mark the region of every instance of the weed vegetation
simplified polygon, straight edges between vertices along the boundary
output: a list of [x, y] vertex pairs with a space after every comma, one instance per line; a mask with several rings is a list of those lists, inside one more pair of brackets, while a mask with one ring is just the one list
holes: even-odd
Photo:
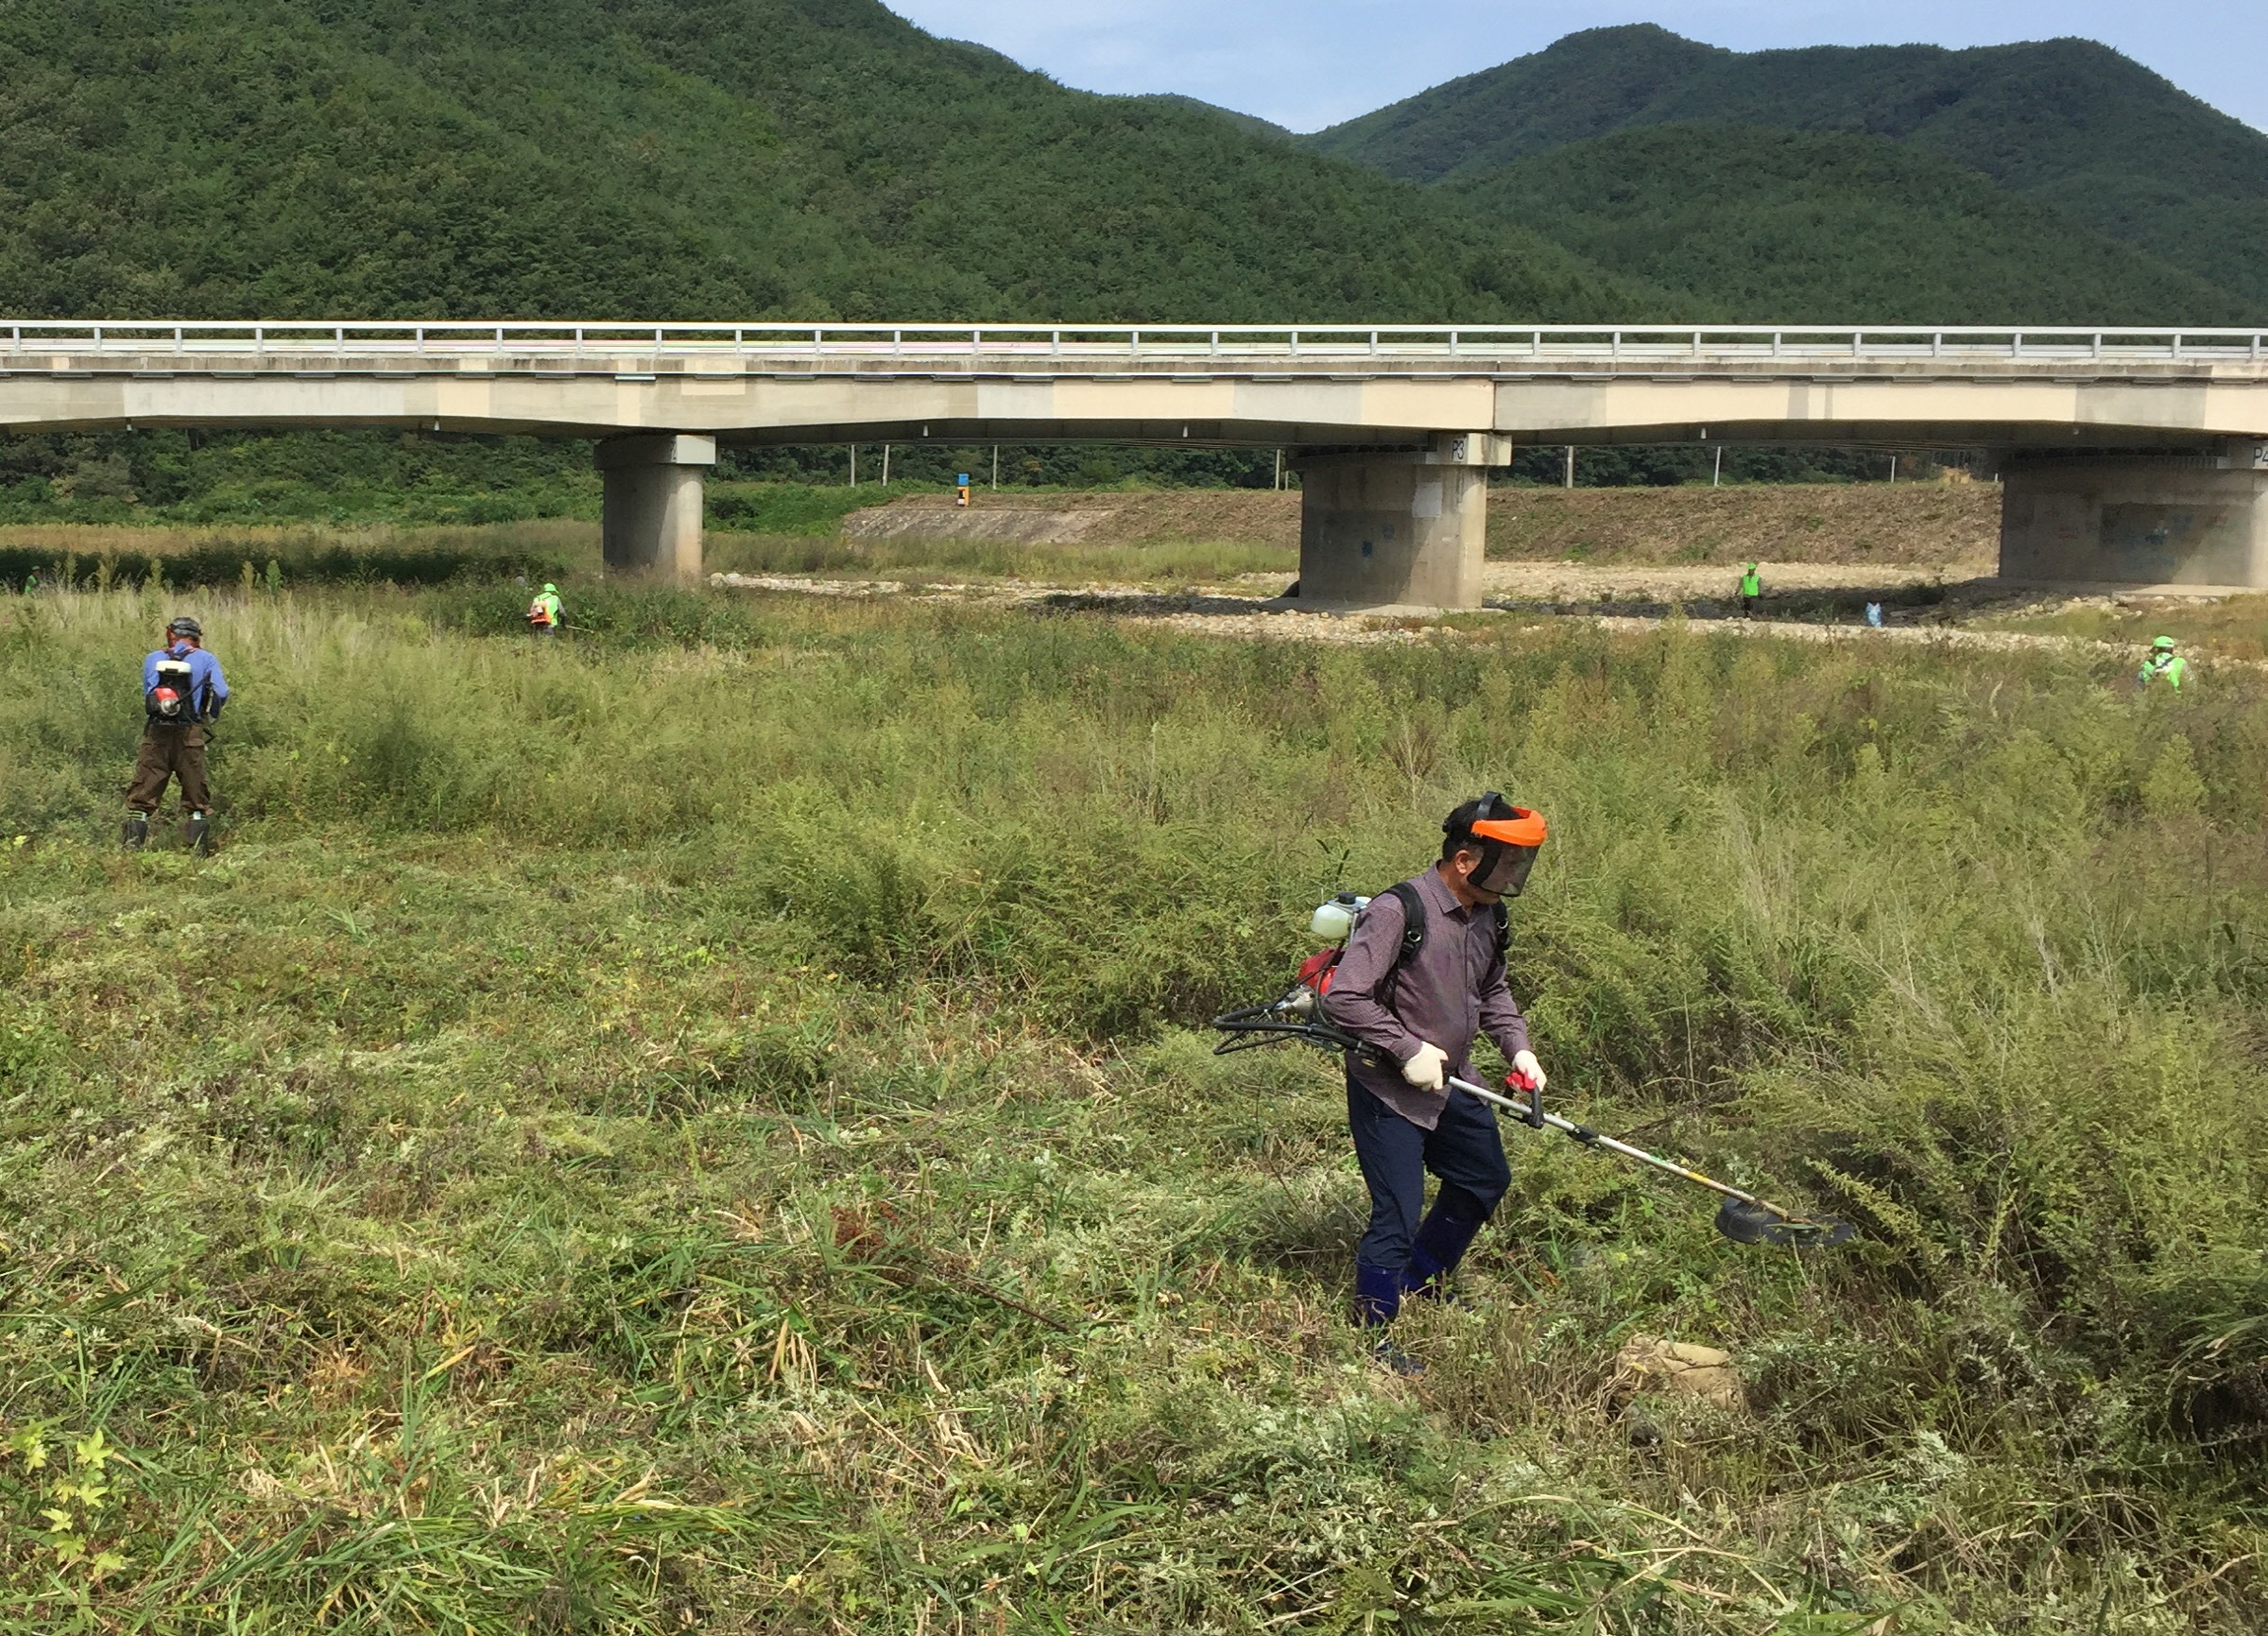
[[[5, 1631], [943, 1631], [2241, 1632], [2268, 1619], [2258, 1494], [2268, 1437], [2268, 1176], [2257, 1132], [2268, 909], [2268, 696], [2240, 675], [2183, 697], [2141, 697], [2092, 657], [1878, 651], [1509, 625], [1365, 647], [1225, 642], [1093, 617], [605, 589], [583, 599], [584, 637], [537, 646], [506, 586], [211, 595], [195, 606], [238, 692], [212, 756], [225, 814], [218, 855], [114, 850], [115, 804], [136, 735], [135, 662], [172, 601], [130, 590], [0, 601], [0, 656], [19, 684], [0, 729], [0, 1620]], [[1286, 981], [1317, 893], [1389, 884], [1430, 857], [1441, 810], [1488, 785], [1546, 810], [1555, 833], [1514, 923], [1513, 973], [1567, 1111], [1861, 1225], [1834, 1256], [1729, 1247], [1706, 1206], [1561, 1141], [1508, 1129], [1518, 1185], [1464, 1279], [1467, 1303], [1407, 1323], [1421, 1379], [1383, 1373], [1342, 1315], [1361, 1198], [1332, 1066], [1292, 1052], [1213, 1059], [1204, 1019]], [[1616, 1348], [1639, 1332], [1733, 1349], [1747, 1381], [1744, 1409], [1612, 1388]]]

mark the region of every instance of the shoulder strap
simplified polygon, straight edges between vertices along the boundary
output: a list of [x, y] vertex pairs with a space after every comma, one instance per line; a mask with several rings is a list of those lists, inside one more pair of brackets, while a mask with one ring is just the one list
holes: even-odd
[[1423, 900], [1414, 884], [1406, 881], [1391, 887], [1387, 892], [1401, 904], [1404, 915], [1404, 924], [1398, 951], [1388, 969], [1387, 976], [1393, 975], [1421, 949], [1426, 937], [1427, 914]]
[[1491, 907], [1494, 925], [1496, 956], [1501, 961], [1504, 959], [1508, 952], [1509, 931], [1509, 914], [1507, 904], [1501, 900]]

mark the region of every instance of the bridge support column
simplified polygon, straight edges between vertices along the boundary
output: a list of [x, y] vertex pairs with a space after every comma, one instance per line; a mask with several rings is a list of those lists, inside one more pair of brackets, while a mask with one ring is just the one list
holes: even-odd
[[605, 568], [609, 573], [662, 573], [690, 583], [701, 580], [704, 474], [716, 461], [716, 439], [709, 435], [641, 434], [605, 439], [596, 446], [596, 462], [604, 477], [602, 546]]
[[1490, 434], [1442, 435], [1427, 449], [1403, 453], [1317, 454], [1297, 459], [1303, 491], [1298, 599], [1301, 605], [1342, 611], [1431, 612], [1481, 606], [1487, 472], [1510, 461], [1509, 440]]
[[2268, 445], [2247, 441], [2229, 445], [2218, 456], [2013, 456], [2004, 466], [2000, 574], [2016, 580], [2268, 587]]

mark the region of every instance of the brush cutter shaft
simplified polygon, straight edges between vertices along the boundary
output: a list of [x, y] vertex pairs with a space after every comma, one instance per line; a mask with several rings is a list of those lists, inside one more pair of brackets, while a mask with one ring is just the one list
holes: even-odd
[[[1697, 1184], [1724, 1196], [1761, 1208], [1788, 1220], [1792, 1214], [1780, 1207], [1682, 1165], [1582, 1126], [1547, 1111], [1541, 1114], [1542, 1123], [1573, 1138], [1587, 1145], [1594, 1145]], [[1519, 1100], [1452, 1076], [1447, 1084], [1527, 1120], [1533, 1111]]]

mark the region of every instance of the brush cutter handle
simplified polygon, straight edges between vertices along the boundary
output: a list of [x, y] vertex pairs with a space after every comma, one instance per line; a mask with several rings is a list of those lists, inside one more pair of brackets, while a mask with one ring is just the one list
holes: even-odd
[[1531, 1128], [1545, 1128], [1542, 1084], [1537, 1079], [1516, 1067], [1506, 1076], [1506, 1085], [1527, 1092], [1528, 1099], [1525, 1111], [1521, 1116]]

